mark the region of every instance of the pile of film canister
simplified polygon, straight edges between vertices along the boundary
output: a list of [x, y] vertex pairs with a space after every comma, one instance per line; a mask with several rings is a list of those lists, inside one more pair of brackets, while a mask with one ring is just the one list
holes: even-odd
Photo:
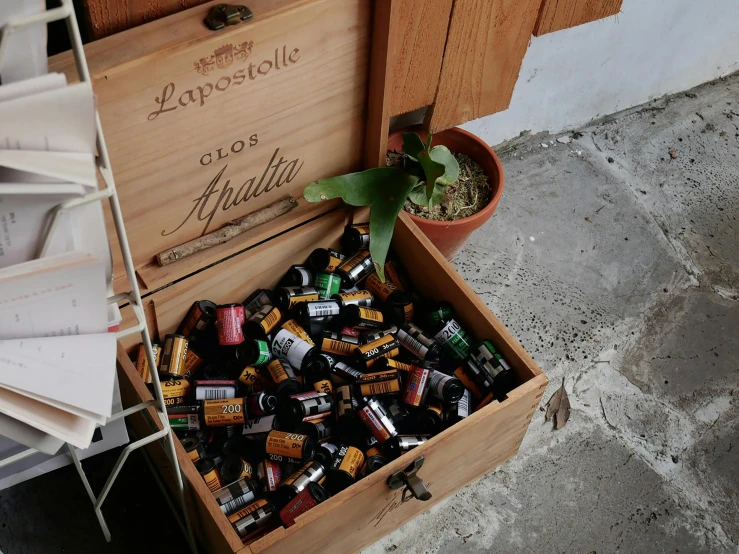
[[[194, 303], [175, 334], [165, 335], [163, 344], [154, 348], [170, 424], [222, 510], [245, 543], [278, 526], [293, 526], [296, 517], [496, 399], [501, 401], [515, 385], [514, 372], [489, 339], [474, 343], [471, 334], [457, 322], [451, 303], [422, 298], [412, 289], [399, 263], [391, 260], [385, 266], [386, 283], [377, 276], [368, 249], [370, 237], [368, 224], [347, 226], [342, 239], [342, 252], [321, 248], [314, 250], [304, 264], [290, 267], [273, 290], [257, 289], [240, 304], [217, 305], [205, 299]], [[151, 384], [150, 370], [141, 345], [136, 362], [141, 377]]]

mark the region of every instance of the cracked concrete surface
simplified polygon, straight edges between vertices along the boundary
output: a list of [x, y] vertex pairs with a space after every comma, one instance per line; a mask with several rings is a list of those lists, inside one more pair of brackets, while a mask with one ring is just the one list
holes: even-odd
[[[538, 410], [517, 456], [369, 548], [365, 554], [404, 553], [550, 552], [585, 553], [636, 552], [739, 553], [739, 256], [739, 75], [609, 117], [582, 130], [569, 142], [557, 134], [522, 137], [498, 148], [506, 171], [506, 189], [494, 218], [474, 234], [455, 262], [457, 269], [541, 365], [552, 383], [542, 400], [546, 401], [564, 377], [573, 407], [568, 426], [554, 433]], [[73, 469], [68, 468], [0, 493], [0, 549], [7, 554], [61, 552], [185, 552], [185, 544], [141, 461], [133, 458], [104, 508], [113, 526], [114, 543], [106, 546]], [[147, 502], [162, 516], [149, 524], [140, 514], [142, 486], [155, 492]], [[62, 502], [72, 518], [54, 517]]]
[[606, 118], [559, 142], [556, 135], [525, 136], [498, 147], [506, 173], [506, 189], [494, 218], [476, 232], [455, 261], [456, 268], [531, 353], [551, 380], [544, 403], [564, 378], [572, 404], [572, 417], [564, 430], [553, 432], [538, 411], [516, 457], [366, 550], [365, 554], [402, 553], [550, 552], [583, 553], [638, 552], [739, 553], [739, 145], [739, 75]]

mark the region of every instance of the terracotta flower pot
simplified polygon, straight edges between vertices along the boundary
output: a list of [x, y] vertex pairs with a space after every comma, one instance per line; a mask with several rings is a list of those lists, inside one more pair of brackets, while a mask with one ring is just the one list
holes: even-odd
[[[445, 145], [453, 152], [465, 154], [481, 166], [488, 178], [492, 189], [491, 200], [487, 206], [472, 216], [453, 221], [440, 221], [425, 219], [409, 213], [414, 222], [448, 260], [452, 259], [464, 244], [471, 233], [480, 227], [493, 215], [502, 194], [504, 185], [504, 172], [499, 158], [486, 143], [476, 136], [460, 128], [453, 128], [433, 135], [432, 145]], [[425, 143], [428, 134], [419, 127], [412, 127], [391, 134], [388, 143], [388, 151], [402, 151], [403, 132], [416, 132]]]

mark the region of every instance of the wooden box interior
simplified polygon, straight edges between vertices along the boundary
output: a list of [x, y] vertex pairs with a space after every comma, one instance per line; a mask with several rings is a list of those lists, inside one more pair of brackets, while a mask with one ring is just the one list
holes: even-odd
[[[198, 535], [215, 552], [286, 552], [314, 552], [330, 543], [331, 551], [352, 552], [370, 544], [515, 454], [546, 385], [546, 378], [531, 358], [406, 216], [402, 215], [396, 227], [393, 244], [418, 292], [436, 299], [450, 301], [455, 307], [459, 322], [479, 339], [490, 338], [514, 368], [519, 384], [502, 403], [494, 402], [466, 419], [298, 518], [296, 525], [288, 529], [278, 528], [247, 546], [243, 546], [192, 464], [178, 444], [179, 460], [188, 482], [190, 508]], [[337, 210], [157, 292], [154, 296], [157, 317], [166, 332], [175, 328], [193, 301], [206, 298], [217, 302], [240, 301], [256, 288], [272, 288], [290, 265], [301, 262], [317, 247], [337, 247], [345, 225], [353, 216], [352, 210]], [[434, 495], [430, 502], [399, 502], [400, 491], [391, 491], [385, 483], [389, 474], [403, 468], [419, 455], [424, 455], [427, 461], [420, 473]], [[122, 381], [124, 400], [134, 402], [137, 397], [151, 397], [121, 346], [120, 361], [125, 377]], [[161, 447], [153, 445], [151, 449], [156, 463], [171, 472]], [[151, 428], [152, 420], [146, 422], [137, 419], [135, 424]]]

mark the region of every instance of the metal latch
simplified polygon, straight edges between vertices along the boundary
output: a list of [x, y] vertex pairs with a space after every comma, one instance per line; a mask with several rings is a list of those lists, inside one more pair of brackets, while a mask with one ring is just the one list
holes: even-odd
[[252, 18], [253, 14], [248, 7], [242, 5], [216, 4], [209, 12], [205, 20], [205, 24], [212, 30], [218, 30], [223, 28], [228, 25], [234, 25]]
[[412, 498], [418, 499], [422, 501], [427, 501], [433, 496], [423, 483], [421, 478], [417, 476], [417, 472], [422, 467], [425, 457], [421, 456], [403, 470], [391, 474], [388, 478], [387, 483], [390, 488], [394, 490], [404, 487], [401, 499], [404, 504]]

